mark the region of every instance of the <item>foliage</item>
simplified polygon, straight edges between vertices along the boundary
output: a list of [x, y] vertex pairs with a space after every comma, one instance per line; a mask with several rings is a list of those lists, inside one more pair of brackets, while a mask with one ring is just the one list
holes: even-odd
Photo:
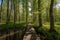
[[[0, 23], [2, 23], [2, 24], [0, 24], [0, 30], [2, 32], [1, 30], [4, 30], [5, 31], [6, 30], [6, 31], [9, 31], [10, 30], [24, 29], [26, 27], [26, 24], [28, 24], [29, 21], [29, 23], [32, 22], [32, 24], [35, 29], [36, 30], [37, 34], [40, 34], [41, 35], [41, 37], [43, 36], [45, 40], [60, 40], [60, 8], [57, 9], [55, 6], [57, 5], [57, 0], [55, 0], [53, 1], [53, 0], [1, 0], [2, 2], [0, 6], [0, 20], [1, 22]], [[53, 31], [52, 32], [49, 32], [49, 29], [55, 29], [57, 32], [53, 32]], [[51, 6], [52, 8], [50, 8], [50, 2], [52, 6]], [[22, 34], [25, 34], [24, 30]], [[29, 8], [31, 8], [29, 12]], [[32, 15], [29, 15], [29, 14], [32, 14]], [[54, 25], [54, 23], [56, 24]], [[50, 10], [50, 13], [49, 10]], [[53, 20], [54, 17], [54, 20]], [[7, 22], [7, 25], [6, 22]], [[50, 14], [52, 14], [50, 15]], [[11, 23], [11, 22], [13, 22]], [[54, 22], [52, 23], [52, 22]], [[3, 24], [3, 23], [5, 23]], [[16, 23], [14, 24], [14, 23]], [[43, 26], [41, 27], [41, 26]], [[8, 1], [8, 2], [7, 2]], [[30, 4], [29, 4], [30, 3]], [[50, 17], [49, 17], [50, 16]], [[23, 23], [22, 22], [23, 22]], [[18, 24], [17, 24], [18, 23]]]
[[15, 24], [11, 23], [9, 24], [4, 24], [0, 25], [0, 30], [3, 29], [5, 30], [6, 28], [7, 30], [12, 29], [12, 30], [15, 29], [26, 27], [24, 25], [27, 23]]
[[[60, 40], [60, 34], [57, 32], [49, 32], [48, 29], [35, 27], [36, 32], [41, 35], [40, 36], [40, 37], [45, 40]], [[45, 30], [44, 31], [44, 29], [45, 29]]]

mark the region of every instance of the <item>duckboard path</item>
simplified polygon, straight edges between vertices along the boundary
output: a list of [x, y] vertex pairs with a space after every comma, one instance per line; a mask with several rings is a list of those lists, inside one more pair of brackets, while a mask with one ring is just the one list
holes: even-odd
[[27, 30], [23, 38], [23, 40], [41, 40], [40, 37], [40, 35], [38, 34], [36, 34], [36, 32], [34, 28], [33, 28], [31, 24], [29, 24], [27, 28]]

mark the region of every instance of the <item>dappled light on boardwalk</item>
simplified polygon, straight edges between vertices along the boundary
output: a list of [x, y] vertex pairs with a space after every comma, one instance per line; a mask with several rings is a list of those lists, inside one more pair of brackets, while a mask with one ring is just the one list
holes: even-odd
[[29, 35], [25, 35], [23, 40], [30, 40], [32, 35], [30, 33]]
[[[26, 32], [24, 36], [23, 40], [40, 40], [40, 36], [37, 34], [36, 33], [34, 28], [32, 26], [30, 29], [27, 29], [30, 31], [26, 31]], [[32, 25], [30, 24], [29, 24], [28, 27]]]

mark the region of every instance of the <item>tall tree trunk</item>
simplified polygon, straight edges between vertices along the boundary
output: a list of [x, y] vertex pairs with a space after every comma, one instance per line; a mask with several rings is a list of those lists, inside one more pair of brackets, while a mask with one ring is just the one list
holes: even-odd
[[42, 27], [42, 17], [40, 7], [42, 6], [40, 4], [41, 0], [38, 0], [38, 10], [39, 16], [38, 14], [39, 20], [39, 26]]
[[28, 0], [26, 0], [26, 21], [28, 24]]
[[14, 24], [16, 24], [17, 18], [17, 14], [16, 5], [17, 5], [15, 0], [14, 1]]
[[24, 8], [25, 10], [24, 6], [25, 8], [24, 1], [25, 0], [23, 0], [23, 4], [22, 2], [23, 8], [22, 19], [24, 22]]
[[11, 1], [11, 5], [8, 7], [10, 7], [9, 16], [9, 21], [10, 21], [12, 10], [12, 0], [9, 1]]
[[36, 13], [35, 15], [36, 9], [36, 0], [33, 0], [32, 10], [33, 16], [33, 23], [36, 22]]
[[2, 16], [1, 18], [2, 11], [2, 8], [3, 0], [1, 0], [1, 4], [0, 15], [0, 23], [1, 21]]
[[50, 14], [49, 12], [50, 18], [50, 31], [54, 31], [54, 21], [53, 10], [54, 0], [51, 0], [50, 9]]
[[20, 11], [19, 7], [20, 3], [20, 0], [18, 0], [18, 9], [19, 19], [19, 24], [20, 22], [20, 12], [19, 11]]
[[8, 24], [10, 19], [9, 16], [9, 0], [7, 0], [7, 15], [6, 24]]

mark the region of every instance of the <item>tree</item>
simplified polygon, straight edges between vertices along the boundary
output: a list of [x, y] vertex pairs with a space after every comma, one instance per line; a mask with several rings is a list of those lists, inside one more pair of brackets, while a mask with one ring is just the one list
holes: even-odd
[[7, 15], [6, 24], [8, 24], [10, 20], [9, 13], [9, 0], [7, 0]]
[[16, 24], [17, 18], [17, 1], [13, 0], [14, 10], [14, 24]]
[[25, 3], [24, 5], [25, 2], [26, 1], [22, 0], [22, 6], [23, 8], [22, 19], [24, 22], [24, 13], [25, 9], [24, 11], [25, 7]]
[[55, 30], [54, 27], [54, 21], [53, 10], [54, 0], [51, 0], [50, 9], [50, 14], [49, 12], [50, 20], [50, 31], [54, 31]]
[[10, 20], [12, 11], [13, 7], [12, 9], [13, 4], [12, 6], [12, 0], [10, 0], [9, 5], [9, 21], [12, 21]]
[[19, 8], [20, 4], [20, 0], [18, 0], [18, 8], [19, 20], [19, 24], [20, 22], [20, 11], [19, 13], [20, 9]]
[[1, 23], [1, 19], [2, 9], [3, 0], [1, 0], [1, 4], [0, 13], [0, 21]]
[[38, 14], [39, 20], [39, 26], [42, 27], [42, 18], [40, 17], [42, 17], [40, 8], [41, 6], [41, 0], [38, 0], [38, 12], [39, 16]]
[[35, 14], [36, 10], [36, 0], [33, 0], [32, 10], [33, 16], [33, 22], [36, 22], [36, 12]]
[[28, 0], [26, 0], [26, 22], [28, 22]]

